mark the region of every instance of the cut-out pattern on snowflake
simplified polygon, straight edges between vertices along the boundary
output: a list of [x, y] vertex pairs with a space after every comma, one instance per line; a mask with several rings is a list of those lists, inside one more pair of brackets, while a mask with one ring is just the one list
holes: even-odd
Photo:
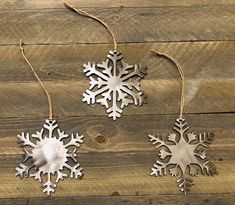
[[[69, 172], [71, 178], [77, 179], [82, 177], [82, 170], [83, 170], [77, 162], [76, 155], [76, 147], [80, 147], [83, 142], [83, 136], [78, 135], [78, 134], [70, 136], [63, 131], [58, 128], [59, 126], [56, 120], [46, 120], [44, 124], [42, 129], [31, 135], [27, 133], [23, 133], [17, 136], [20, 141], [21, 147], [27, 147], [24, 148], [25, 156], [23, 163], [20, 163], [16, 170], [17, 171], [16, 176], [20, 176], [21, 178], [29, 176], [40, 182], [45, 181], [42, 179], [46, 178], [46, 182], [43, 183], [43, 192], [49, 195], [54, 192], [56, 187], [56, 183], [68, 176], [68, 174], [63, 173], [65, 167]], [[55, 182], [52, 181], [53, 176], [57, 176]], [[72, 166], [68, 164], [74, 164]]]
[[174, 133], [169, 134], [165, 141], [160, 135], [155, 136], [153, 135], [149, 135], [150, 141], [159, 150], [159, 154], [160, 160], [157, 160], [152, 169], [151, 175], [158, 176], [165, 175], [169, 172], [173, 176], [177, 176], [179, 177], [177, 181], [180, 190], [186, 194], [189, 191], [193, 181], [189, 176], [196, 176], [199, 172], [204, 175], [212, 176], [217, 174], [216, 168], [207, 158], [205, 150], [213, 141], [214, 137], [214, 133], [204, 133], [197, 135], [191, 132], [186, 132], [189, 128], [185, 120], [183, 119], [176, 119], [174, 127]]
[[104, 61], [100, 64], [89, 63], [84, 65], [84, 72], [86, 76], [90, 78], [90, 86], [88, 90], [83, 94], [83, 102], [86, 102], [88, 105], [97, 103], [102, 105], [106, 107], [107, 111], [109, 117], [111, 117], [115, 120], [120, 117], [122, 113], [124, 108], [130, 104], [139, 105], [141, 106], [145, 101], [145, 97], [140, 89], [140, 81], [146, 74], [146, 68], [140, 68], [140, 66], [136, 64], [134, 65], [130, 65], [124, 62], [122, 54], [116, 51], [110, 51], [107, 57], [106, 61]]

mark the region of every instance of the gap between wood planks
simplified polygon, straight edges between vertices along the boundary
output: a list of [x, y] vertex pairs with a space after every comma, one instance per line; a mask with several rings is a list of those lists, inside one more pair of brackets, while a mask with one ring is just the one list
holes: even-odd
[[[225, 42], [235, 42], [235, 40], [187, 40], [173, 41], [169, 41], [165, 40], [167, 41], [157, 41], [139, 42], [117, 42], [118, 45], [127, 45], [132, 46], [130, 45], [153, 44], [162, 44], [179, 43], [202, 43], [209, 42], [207, 43]], [[93, 43], [87, 42], [88, 43], [82, 42], [66, 42], [60, 43], [62, 42], [54, 43], [49, 43], [51, 42], [45, 43], [27, 43], [27, 42], [23, 44], [26, 46], [58, 46], [77, 45], [112, 45], [111, 43], [107, 43], [91, 42]], [[15, 43], [5, 43], [1, 44], [0, 42], [0, 47], [3, 46], [18, 46], [19, 48], [19, 44]]]
[[[172, 197], [177, 196], [181, 196], [186, 198], [198, 196], [210, 196], [210, 195], [214, 197], [215, 195], [228, 196], [233, 196], [235, 199], [235, 193], [196, 193], [190, 192], [190, 194], [185, 196], [181, 193], [177, 194], [176, 193], [170, 194], [165, 194], [163, 193], [159, 194], [155, 194], [160, 197], [161, 196], [167, 196]], [[76, 199], [76, 198], [81, 199], [98, 198], [109, 198], [126, 197], [143, 198], [155, 197], [154, 196], [148, 195], [136, 195], [132, 194], [134, 195], [116, 195], [98, 196], [97, 195], [91, 196], [93, 195], [87, 196], [81, 196], [77, 197], [75, 196], [71, 196], [71, 198]], [[30, 199], [38, 199], [51, 200], [55, 199], [56, 200], [68, 198], [65, 196], [54, 196], [49, 198], [45, 197], [40, 197], [34, 196], [36, 197], [30, 197]], [[9, 199], [15, 200], [20, 199], [27, 199], [24, 197], [9, 198], [5, 197], [7, 198], [0, 198], [0, 203], [2, 200]]]
[[[200, 40], [234, 40], [233, 29], [234, 12], [235, 6], [223, 6], [219, 7], [199, 7], [181, 8], [137, 9], [125, 9], [121, 12], [111, 9], [88, 10], [93, 14], [99, 17], [112, 27], [120, 42], [128, 42], [163, 41]], [[49, 42], [63, 42], [65, 38], [70, 41], [91, 42], [106, 42], [110, 37], [103, 27], [91, 20], [64, 10], [35, 11], [15, 12], [6, 11], [0, 13], [2, 19], [1, 24], [2, 31], [0, 37], [2, 43], [18, 43], [18, 38], [23, 38], [32, 43], [44, 39]], [[124, 25], [122, 21], [126, 21]], [[63, 15], [63, 22], [61, 19]], [[53, 34], [58, 33], [58, 35]]]
[[[211, 3], [201, 3], [201, 4], [196, 1], [196, 3], [189, 3], [187, 4], [184, 0], [184, 4], [179, 1], [176, 3], [167, 2], [163, 1], [163, 3], [149, 3], [148, 1], [147, 5], [139, 6], [141, 5], [139, 4], [144, 2], [142, 1], [137, 2], [133, 4], [132, 3], [126, 4], [126, 2], [116, 3], [117, 2], [112, 2], [112, 4], [108, 3], [105, 4], [107, 5], [97, 4], [100, 6], [94, 6], [94, 3], [90, 3], [88, 4], [93, 6], [83, 5], [87, 3], [86, 2], [81, 4], [81, 3], [70, 1], [75, 7], [85, 9], [97, 9], [101, 8], [114, 9], [120, 9], [120, 10], [124, 8], [134, 9], [147, 8], [147, 9], [152, 8], [166, 8], [173, 7], [171, 8], [178, 7], [207, 7], [212, 7], [231, 6], [235, 6], [235, 4], [232, 0], [223, 3], [219, 3], [215, 2]], [[60, 2], [58, 3], [59, 2], [53, 3], [58, 5], [58, 7], [53, 7], [47, 6], [43, 7], [44, 3], [41, 3], [41, 7], [37, 5], [33, 6], [34, 5], [19, 5], [15, 6], [15, 7], [9, 4], [4, 7], [4, 2], [2, 7], [1, 5], [0, 8], [0, 13], [2, 9], [3, 11], [7, 10], [24, 11], [45, 10], [62, 10], [66, 9], [64, 6], [63, 1]], [[138, 5], [134, 7], [134, 4]]]

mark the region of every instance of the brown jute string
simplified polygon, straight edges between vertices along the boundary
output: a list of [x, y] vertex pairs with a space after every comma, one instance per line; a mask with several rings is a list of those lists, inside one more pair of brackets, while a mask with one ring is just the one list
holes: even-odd
[[183, 70], [179, 63], [173, 58], [167, 54], [160, 52], [154, 51], [150, 51], [160, 56], [163, 56], [167, 58], [173, 62], [177, 68], [181, 79], [181, 89], [180, 106], [180, 111], [179, 118], [182, 119], [183, 119], [183, 113], [184, 107], [185, 101], [184, 103], [185, 93], [185, 79]]
[[20, 49], [23, 57], [26, 62], [31, 69], [34, 75], [38, 81], [45, 92], [48, 100], [49, 111], [48, 118], [49, 116], [49, 120], [53, 119], [53, 114], [52, 101], [50, 96], [46, 88], [35, 71], [33, 67], [27, 58], [25, 54], [24, 47], [23, 49], [24, 42], [23, 44], [22, 40], [20, 40]]
[[111, 35], [113, 39], [114, 49], [115, 52], [117, 49], [117, 45], [116, 38], [113, 31], [112, 30], [106, 23], [97, 17], [91, 14], [80, 9], [76, 9], [73, 5], [70, 4], [65, 1], [64, 2], [64, 3], [67, 7], [71, 9], [77, 13], [83, 15], [87, 17], [89, 17], [97, 21], [103, 25]]

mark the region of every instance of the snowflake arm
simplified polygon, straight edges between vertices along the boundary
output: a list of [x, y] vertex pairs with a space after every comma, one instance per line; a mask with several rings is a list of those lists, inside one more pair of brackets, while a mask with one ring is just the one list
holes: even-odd
[[204, 162], [206, 163], [200, 164], [200, 168], [201, 167], [203, 173], [208, 175], [211, 176], [212, 176], [217, 174], [217, 170], [215, 166], [209, 161]]
[[107, 54], [108, 59], [109, 59], [113, 62], [114, 66], [114, 71], [115, 71], [117, 67], [116, 66], [118, 61], [121, 61], [123, 58], [122, 54], [116, 51], [110, 51], [108, 55]]
[[[88, 64], [84, 64], [84, 71], [85, 75], [89, 77], [89, 76], [94, 75], [98, 76], [104, 80], [106, 80], [107, 82], [108, 78], [108, 77], [100, 72], [96, 69], [96, 64], [93, 64], [89, 62]], [[102, 67], [102, 65], [99, 65], [99, 67]]]
[[24, 163], [20, 163], [18, 167], [16, 169], [17, 173], [16, 171], [16, 176], [20, 176], [21, 178], [25, 177], [28, 177], [29, 175], [29, 170], [35, 165], [32, 164], [28, 166], [23, 164]]
[[189, 167], [190, 170], [189, 171], [190, 175], [193, 176], [197, 176], [198, 174], [198, 169], [190, 164]]
[[195, 134], [191, 132], [192, 133], [188, 133], [187, 135], [187, 139], [188, 143], [192, 143], [193, 141], [197, 139], [196, 134]]
[[142, 99], [143, 93], [141, 92], [136, 93], [131, 90], [127, 89], [126, 87], [122, 86], [121, 90], [122, 90], [131, 96], [132, 96], [132, 97], [134, 101], [133, 101], [135, 105], [140, 105], [140, 107], [143, 103], [143, 97]]
[[32, 138], [39, 139], [37, 140], [42, 140], [43, 129], [40, 130], [42, 131], [37, 131], [36, 134], [32, 134]]
[[113, 120], [115, 120], [121, 116], [122, 110], [116, 106], [113, 106], [111, 107], [107, 110], [108, 116], [113, 118]]
[[136, 63], [134, 66], [134, 71], [126, 75], [122, 78], [123, 80], [124, 81], [134, 76], [140, 76], [138, 77], [142, 78], [148, 73], [146, 72], [147, 68], [146, 67], [140, 68], [140, 65], [139, 67]]
[[80, 136], [77, 132], [76, 135], [72, 134], [71, 136], [71, 140], [65, 145], [66, 148], [70, 146], [73, 146], [80, 147], [80, 146], [84, 141], [83, 140], [84, 136], [82, 135]]
[[118, 101], [121, 101], [121, 108], [124, 108], [125, 106], [129, 106], [128, 105], [133, 103], [133, 100], [131, 99], [126, 98], [129, 96], [125, 93], [122, 93], [120, 89], [117, 90], [118, 94]]
[[102, 80], [102, 79], [98, 77], [97, 80], [91, 76], [89, 77], [90, 81], [90, 85], [89, 90], [92, 90], [95, 86], [96, 88], [96, 85], [99, 90], [102, 86], [107, 85], [107, 82]]
[[71, 153], [67, 153], [66, 156], [70, 158], [75, 162], [77, 162], [76, 155], [77, 157], [76, 153], [76, 149], [75, 147]]
[[95, 104], [96, 100], [96, 96], [97, 96], [106, 91], [107, 89], [108, 91], [108, 87], [106, 86], [105, 86], [99, 90], [95, 91], [95, 92], [88, 90], [87, 89], [85, 93], [83, 93], [83, 102], [87, 102], [87, 104]]
[[58, 126], [57, 122], [55, 121], [57, 120], [49, 120], [47, 119], [43, 126], [44, 126], [44, 128], [48, 130], [49, 133], [48, 136], [50, 138], [54, 137], [52, 136], [53, 132]]
[[174, 165], [176, 166], [170, 169], [169, 170], [170, 174], [173, 176], [178, 176], [179, 174], [179, 165]]
[[77, 179], [81, 177], [82, 177], [83, 173], [82, 172], [83, 168], [80, 167], [80, 164], [77, 164], [73, 166], [71, 166], [67, 164], [64, 166], [67, 167], [70, 171], [70, 178], [74, 178]]
[[[131, 65], [130, 65], [123, 61], [121, 61], [122, 67], [124, 69], [120, 70], [120, 71], [118, 75], [120, 77], [122, 77], [129, 73], [128, 70], [133, 68], [135, 66]], [[126, 79], [128, 79], [127, 77]]]
[[213, 142], [214, 138], [214, 134], [212, 133], [205, 133], [201, 134], [200, 132], [199, 137], [199, 144], [205, 147], [209, 147], [209, 145]]
[[170, 133], [167, 138], [168, 138], [168, 141], [174, 142], [176, 144], [177, 143], [176, 138], [176, 134], [174, 133]]
[[162, 140], [157, 136], [157, 137], [153, 135], [148, 135], [150, 139], [150, 143], [151, 141], [153, 145], [157, 145], [156, 148], [158, 148], [162, 146], [166, 146], [165, 142]]
[[108, 60], [102, 62], [102, 64], [97, 64], [97, 67], [103, 69], [102, 72], [103, 74], [107, 74], [109, 76], [107, 77], [106, 75], [105, 77], [107, 78], [102, 78], [105, 79], [107, 81], [108, 81], [108, 77], [110, 77], [112, 76], [112, 68], [113, 67], [109, 66], [110, 59], [106, 59]]
[[122, 111], [117, 105], [116, 100], [117, 94], [116, 96], [116, 91], [113, 91], [113, 98], [112, 107], [108, 108], [107, 110], [108, 116], [113, 118], [115, 120], [119, 117], [121, 116]]
[[57, 172], [57, 176], [56, 183], [57, 183], [61, 180], [62, 180], [67, 177], [68, 177], [68, 175], [64, 173], [63, 173], [60, 171]]
[[159, 161], [155, 161], [157, 162], [155, 163], [153, 169], [152, 167], [152, 171], [151, 175], [153, 176], [153, 175], [157, 176], [166, 175], [167, 173], [166, 166], [168, 165], [164, 163]]
[[30, 173], [30, 177], [34, 178], [35, 180], [39, 180], [39, 182], [42, 182], [42, 178], [41, 175], [42, 171], [38, 170], [40, 171], [35, 172], [37, 173], [31, 174]]
[[97, 99], [97, 103], [99, 103], [107, 108], [109, 107], [108, 102], [108, 100], [111, 100], [112, 96], [111, 98], [111, 93], [112, 91], [111, 90], [107, 90], [107, 92], [102, 93], [102, 97], [104, 98]]
[[168, 156], [172, 154], [167, 151], [163, 149], [161, 149], [159, 155], [162, 160], [163, 160]]
[[179, 187], [182, 192], [184, 192], [185, 196], [187, 193], [188, 192], [189, 192], [193, 182], [190, 178], [186, 177], [183, 175], [184, 176], [180, 177], [177, 181]]
[[203, 160], [207, 159], [206, 158], [206, 153], [204, 149], [201, 149], [197, 152], [195, 152], [195, 156], [198, 156], [199, 157]]
[[26, 162], [28, 159], [33, 157], [32, 154], [33, 153], [31, 153], [26, 149], [24, 147], [25, 157], [25, 158], [23, 162]]
[[66, 132], [59, 130], [61, 129], [56, 130], [58, 131], [58, 136], [59, 136], [58, 140], [64, 140], [62, 139], [68, 138], [69, 135], [67, 134], [64, 133]]
[[49, 172], [47, 175], [47, 181], [43, 184], [44, 190], [43, 188], [43, 193], [46, 193], [49, 197], [50, 195], [50, 194], [55, 192], [56, 184], [51, 182], [51, 175]]
[[133, 88], [137, 90], [138, 91], [140, 91], [140, 82], [139, 84], [140, 78], [135, 78], [137, 79], [130, 79], [127, 81], [123, 82], [123, 84], [122, 85], [127, 87], [128, 89], [132, 90]]
[[20, 141], [19, 142], [23, 148], [23, 146], [29, 146], [34, 147], [35, 145], [35, 144], [31, 142], [29, 133], [26, 133], [26, 135], [23, 131], [21, 135], [17, 135], [17, 137], [18, 137]]
[[189, 128], [187, 125], [186, 121], [183, 119], [178, 119], [180, 118], [176, 119], [175, 125], [174, 126], [174, 130], [178, 132], [179, 133], [182, 138], [184, 134]]

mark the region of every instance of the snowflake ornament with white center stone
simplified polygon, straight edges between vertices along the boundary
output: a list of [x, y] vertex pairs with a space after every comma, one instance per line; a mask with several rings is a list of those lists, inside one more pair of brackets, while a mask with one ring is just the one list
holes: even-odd
[[213, 141], [214, 135], [213, 133], [202, 133], [197, 135], [192, 132], [187, 132], [189, 128], [185, 120], [177, 118], [174, 127], [174, 133], [169, 134], [165, 141], [160, 135], [155, 136], [153, 135], [149, 135], [150, 141], [159, 151], [159, 155], [160, 159], [155, 162], [151, 175], [158, 176], [166, 175], [169, 172], [173, 176], [180, 177], [176, 180], [181, 191], [187, 194], [191, 187], [193, 182], [190, 176], [196, 176], [199, 172], [204, 175], [212, 176], [217, 174], [216, 168], [207, 158], [205, 151]]
[[[17, 171], [16, 176], [20, 176], [21, 178], [29, 176], [40, 182], [46, 180], [43, 184], [43, 192], [49, 196], [53, 191], [54, 193], [56, 187], [56, 183], [68, 176], [68, 171], [71, 178], [77, 179], [82, 177], [82, 170], [83, 170], [77, 162], [76, 155], [76, 147], [78, 148], [83, 142], [83, 137], [77, 134], [69, 136], [69, 135], [59, 129], [59, 126], [56, 120], [46, 120], [41, 130], [31, 135], [23, 132], [22, 134], [17, 136], [19, 138], [21, 146], [24, 147], [25, 157], [23, 163], [20, 163], [16, 170]], [[67, 169], [67, 173], [63, 172], [65, 171], [64, 167]], [[51, 181], [55, 177], [55, 182]]]
[[141, 68], [138, 64], [130, 65], [124, 62], [123, 56], [120, 52], [114, 51], [110, 51], [107, 57], [106, 61], [104, 61], [100, 64], [89, 63], [84, 65], [84, 72], [86, 76], [90, 78], [90, 86], [88, 90], [83, 94], [83, 102], [86, 102], [88, 105], [97, 103], [105, 106], [107, 110], [108, 116], [115, 120], [120, 117], [122, 113], [124, 108], [130, 104], [138, 105], [141, 106], [145, 101], [145, 97], [143, 93], [140, 89], [140, 81], [146, 74], [146, 68]]

